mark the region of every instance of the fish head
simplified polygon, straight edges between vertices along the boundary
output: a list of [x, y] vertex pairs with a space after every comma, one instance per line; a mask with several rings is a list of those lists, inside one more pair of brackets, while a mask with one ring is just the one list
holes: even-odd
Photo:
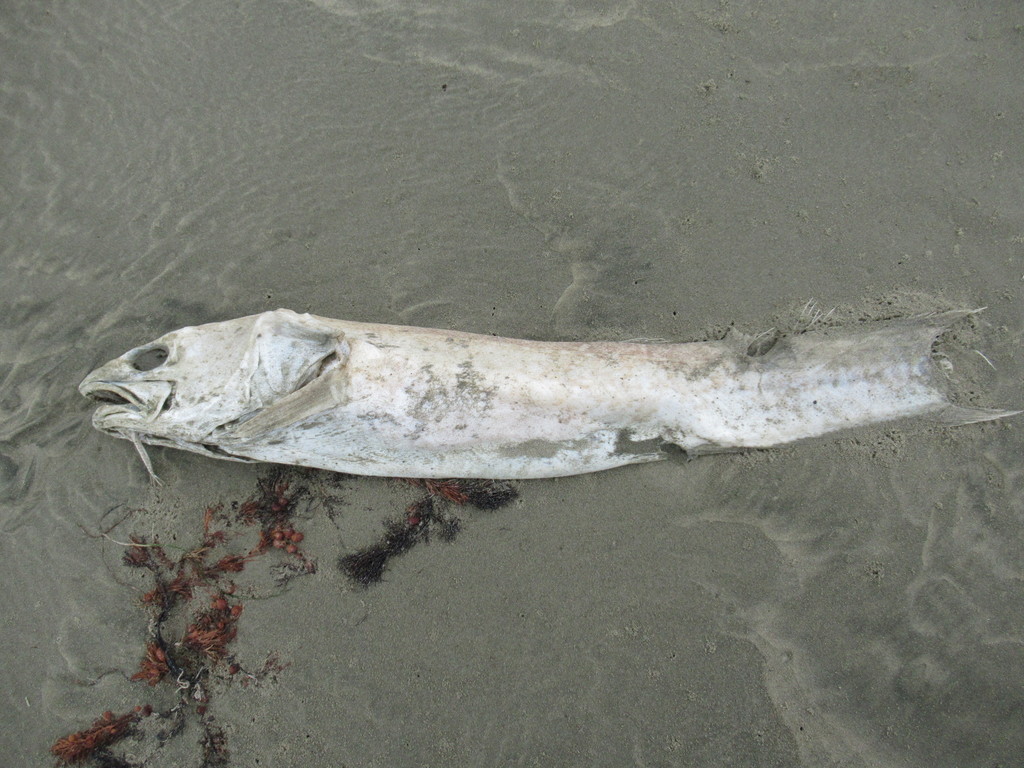
[[182, 328], [134, 349], [92, 371], [79, 386], [80, 393], [99, 403], [93, 415], [93, 425], [100, 431], [116, 437], [187, 450], [220, 458], [234, 458], [217, 446], [217, 436], [248, 420], [265, 408], [295, 392], [325, 372], [344, 364], [349, 352], [343, 333], [320, 318], [283, 309], [233, 320]]

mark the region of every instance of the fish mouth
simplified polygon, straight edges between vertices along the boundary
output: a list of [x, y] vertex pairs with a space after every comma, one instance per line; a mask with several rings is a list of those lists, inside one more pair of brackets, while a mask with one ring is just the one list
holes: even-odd
[[95, 402], [123, 406], [129, 409], [139, 410], [143, 405], [142, 401], [128, 389], [108, 382], [102, 382], [89, 387], [83, 391], [84, 395]]
[[91, 381], [86, 380], [80, 387], [81, 393], [99, 405], [94, 414], [93, 423], [102, 430], [108, 427], [124, 427], [126, 420], [133, 422], [151, 422], [170, 408], [173, 402], [173, 386], [170, 382], [162, 381], [133, 382], [130, 386], [117, 382], [99, 380]]

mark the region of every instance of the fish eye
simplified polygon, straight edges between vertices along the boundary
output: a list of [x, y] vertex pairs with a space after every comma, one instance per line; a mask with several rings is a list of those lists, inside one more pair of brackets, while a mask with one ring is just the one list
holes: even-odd
[[162, 365], [167, 360], [169, 353], [168, 348], [162, 345], [158, 345], [144, 348], [138, 351], [131, 358], [130, 363], [135, 370], [143, 372], [152, 370]]

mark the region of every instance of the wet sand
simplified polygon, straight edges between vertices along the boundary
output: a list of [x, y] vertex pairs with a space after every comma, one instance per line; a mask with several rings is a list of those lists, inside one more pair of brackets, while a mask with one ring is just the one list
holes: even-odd
[[[229, 3], [7, 5], [0, 15], [0, 89], [4, 158], [0, 221], [0, 569], [4, 692], [0, 750], [12, 766], [52, 765], [48, 745], [108, 710], [173, 703], [173, 692], [132, 683], [148, 628], [116, 543], [89, 536], [127, 509], [138, 509], [121, 530], [194, 543], [206, 504], [244, 499], [264, 469], [152, 450], [164, 487], [152, 488], [131, 446], [96, 433], [76, 385], [95, 365], [174, 328], [281, 307], [362, 321], [403, 323], [540, 339], [698, 339], [802, 325], [809, 300], [839, 323], [962, 306], [989, 308], [948, 340], [952, 362], [970, 373], [961, 397], [979, 405], [1021, 406], [1024, 269], [1021, 10], [1008, 2], [978, 9], [807, 3], [630, 3], [425, 6], [321, 1], [249, 8]], [[385, 479], [346, 478], [337, 515], [304, 520], [305, 546], [320, 570], [247, 602], [235, 651], [254, 666], [274, 651], [289, 666], [258, 688], [223, 683], [211, 704], [236, 766], [504, 765], [907, 766], [1014, 764], [1024, 749], [1024, 599], [1019, 588], [1024, 541], [1024, 428], [1018, 420], [952, 429], [927, 424], [895, 425], [790, 448], [624, 468], [588, 476], [518, 483], [520, 501], [499, 511], [466, 513], [458, 540], [414, 548], [372, 589], [353, 588], [334, 565], [338, 556], [371, 542], [416, 494]], [[193, 732], [150, 754], [142, 741], [125, 745], [149, 766], [200, 764]]]

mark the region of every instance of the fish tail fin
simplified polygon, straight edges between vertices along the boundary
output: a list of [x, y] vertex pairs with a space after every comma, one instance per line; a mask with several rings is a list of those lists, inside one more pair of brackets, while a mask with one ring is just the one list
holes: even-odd
[[930, 356], [933, 363], [945, 376], [945, 392], [949, 404], [929, 415], [929, 419], [938, 424], [947, 425], [962, 425], [994, 420], [1021, 414], [1022, 410], [979, 407], [957, 403], [959, 391], [967, 387], [957, 381], [964, 378], [964, 369], [970, 367], [967, 361], [982, 360], [994, 369], [990, 360], [979, 350], [966, 350], [963, 344], [954, 344], [961, 352], [972, 351], [977, 355], [977, 359], [960, 354], [959, 361], [954, 362], [949, 355], [936, 349], [940, 336], [961, 319], [981, 313], [986, 307], [971, 309], [954, 310], [916, 316], [903, 321], [931, 329]]
[[1024, 411], [1018, 410], [1007, 410], [962, 406], [951, 404], [929, 416], [932, 420], [939, 424], [955, 426], [989, 421], [1019, 415]]

